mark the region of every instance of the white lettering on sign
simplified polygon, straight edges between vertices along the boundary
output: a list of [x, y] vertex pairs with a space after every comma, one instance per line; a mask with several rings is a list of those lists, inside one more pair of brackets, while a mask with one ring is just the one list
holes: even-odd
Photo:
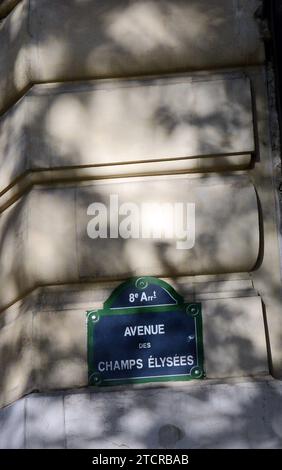
[[[148, 359], [147, 364], [147, 368], [154, 368], [177, 367], [190, 366], [194, 365], [194, 359], [193, 355], [177, 355], [177, 354], [173, 356], [155, 357], [151, 355]], [[142, 358], [132, 359], [109, 361], [102, 361], [98, 363], [98, 372], [113, 371], [117, 371], [137, 369], [143, 369], [144, 366]]]
[[151, 348], [151, 343], [139, 343], [139, 349], [147, 349]]
[[[142, 292], [140, 299], [140, 302], [150, 302], [156, 299], [157, 299], [156, 291], [152, 291], [154, 292], [150, 295], [146, 294], [146, 292]], [[129, 302], [134, 304], [135, 300], [139, 300], [139, 293], [129, 293]]]
[[126, 327], [124, 332], [124, 336], [135, 336], [152, 335], [165, 334], [164, 325], [165, 324], [158, 324], [154, 325], [146, 325], [132, 326], [128, 326]]
[[140, 369], [144, 368], [143, 367], [143, 363], [142, 359], [126, 359], [128, 360], [114, 361], [106, 361], [104, 362], [102, 361], [98, 363], [98, 368], [99, 372], [110, 371], [131, 370], [135, 368]]
[[176, 356], [160, 357], [156, 357], [150, 356], [148, 359], [148, 367], [151, 368], [174, 367], [190, 365], [191, 367], [194, 363], [194, 359], [192, 355], [186, 356], [174, 355]]

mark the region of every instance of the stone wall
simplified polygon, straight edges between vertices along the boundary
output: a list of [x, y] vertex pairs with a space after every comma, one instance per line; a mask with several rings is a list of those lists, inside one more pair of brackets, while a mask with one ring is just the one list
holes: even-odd
[[281, 382], [272, 380], [258, 381], [244, 379], [222, 383], [212, 381], [204, 387], [197, 382], [188, 386], [180, 386], [142, 390], [123, 389], [121, 393], [111, 392], [92, 394], [86, 389], [75, 393], [70, 391], [62, 393], [32, 394], [22, 399], [0, 411], [0, 448], [11, 448], [40, 449], [44, 448], [89, 449], [116, 449], [125, 451], [130, 448], [147, 449], [220, 449], [225, 448], [262, 449], [281, 448], [282, 438], [281, 426], [282, 422], [281, 407], [282, 390]]
[[[276, 188], [277, 168], [274, 164], [271, 146], [264, 48], [256, 18], [261, 1], [189, 0], [162, 1], [30, 0], [15, 1], [3, 0], [0, 4], [0, 304], [0, 405], [4, 407], [32, 391], [49, 392], [87, 387], [87, 365], [85, 313], [87, 309], [99, 308], [118, 284], [130, 276], [149, 275], [166, 279], [188, 300], [202, 301], [206, 379], [197, 384], [198, 395], [209, 398], [210, 381], [253, 376], [259, 385], [264, 376], [272, 383], [282, 377], [281, 272]], [[112, 195], [118, 197], [120, 203], [195, 203], [196, 224], [195, 244], [187, 250], [177, 250], [175, 237], [157, 239], [90, 238], [87, 234], [92, 202], [103, 202], [109, 209]], [[187, 383], [181, 390], [181, 414], [191, 420], [189, 400], [193, 384]], [[130, 426], [121, 441], [128, 446], [149, 444], [143, 438], [130, 440]], [[97, 399], [103, 421], [106, 399], [89, 388], [93, 402]], [[164, 384], [158, 393], [169, 406], [172, 389]], [[221, 445], [225, 440], [209, 441], [199, 433], [200, 447]], [[130, 387], [130, 401], [147, 395], [146, 388], [138, 391]], [[40, 447], [62, 446], [44, 435]], [[109, 392], [118, 409], [120, 391]], [[3, 408], [0, 424], [5, 422], [11, 408]], [[279, 446], [278, 436], [268, 438], [269, 446]], [[182, 428], [179, 412], [172, 426]], [[69, 446], [87, 446], [75, 438]], [[38, 446], [32, 439], [19, 447]], [[255, 445], [259, 440], [246, 439], [246, 446]], [[222, 393], [219, 384], [212, 382], [218, 396]], [[233, 444], [242, 443], [234, 430]], [[23, 399], [33, 407], [36, 397]], [[239, 395], [245, 393], [244, 387], [236, 385]], [[214, 420], [212, 415], [206, 418], [208, 428]], [[240, 406], [240, 399], [230, 402], [230, 406]], [[107, 446], [106, 433], [99, 447]], [[156, 445], [166, 447], [163, 437]], [[238, 413], [238, 427], [244, 420]], [[254, 430], [251, 419], [247, 432]], [[124, 413], [120, 410], [117, 419], [123, 419]], [[27, 433], [34, 433], [29, 422]], [[262, 400], [270, 399], [267, 391]]]

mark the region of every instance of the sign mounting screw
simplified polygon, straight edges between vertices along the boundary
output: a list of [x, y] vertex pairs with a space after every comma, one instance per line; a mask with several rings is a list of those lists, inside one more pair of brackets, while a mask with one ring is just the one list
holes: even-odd
[[186, 311], [189, 315], [194, 316], [196, 316], [199, 312], [199, 306], [196, 304], [189, 304], [186, 309]]

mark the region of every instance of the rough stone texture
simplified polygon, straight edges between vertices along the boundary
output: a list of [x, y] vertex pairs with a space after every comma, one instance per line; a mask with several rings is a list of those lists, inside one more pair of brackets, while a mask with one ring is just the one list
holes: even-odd
[[23, 399], [16, 402], [12, 405], [6, 407], [0, 411], [0, 449], [21, 449], [25, 448], [25, 400]]
[[[220, 0], [176, 0], [172, 2], [168, 0], [109, 0], [101, 4], [100, 0], [83, 1], [71, 0], [30, 0], [23, 0], [0, 25], [0, 43], [6, 45], [0, 52], [0, 62], [2, 66], [0, 74], [0, 110], [4, 109], [19, 97], [31, 83], [48, 82], [107, 77], [165, 73], [188, 70], [203, 70], [236, 66], [243, 66], [262, 63], [264, 59], [263, 47], [254, 15], [260, 4], [260, 0], [246, 0], [239, 2]], [[12, 38], [13, 52], [7, 46]]]
[[[203, 176], [192, 177], [186, 176], [141, 178], [113, 181], [72, 186], [36, 188], [5, 211], [0, 220], [0, 238], [3, 267], [0, 273], [0, 304], [2, 308], [38, 285], [77, 282], [96, 279], [123, 279], [132, 275], [153, 275], [157, 276], [176, 275], [211, 274], [252, 270], [258, 258], [260, 246], [260, 235], [257, 200], [254, 188], [244, 176], [227, 177]], [[134, 203], [139, 211], [142, 203], [149, 203], [150, 214], [141, 213], [140, 230], [148, 229], [147, 238], [90, 238], [87, 232], [89, 222], [93, 219], [93, 215], [86, 213], [90, 204], [101, 201], [108, 210], [110, 195], [116, 195], [119, 203]], [[172, 224], [172, 215], [167, 208], [150, 204], [180, 203], [187, 204], [195, 204], [196, 231], [194, 244], [192, 225], [193, 219], [189, 217], [185, 239], [190, 243], [183, 249], [178, 249], [179, 238], [175, 232], [163, 239], [162, 233], [153, 235], [152, 230]], [[110, 221], [116, 227], [125, 217], [121, 214], [118, 222]], [[149, 216], [154, 212], [154, 217]]]
[[[102, 81], [98, 84], [94, 82], [82, 85], [38, 85], [0, 119], [0, 190], [4, 190], [28, 170], [37, 170], [94, 166], [97, 177], [126, 174], [156, 173], [161, 166], [160, 161], [168, 161], [161, 172], [230, 169], [247, 167], [250, 162], [250, 156], [255, 149], [250, 84], [249, 79], [239, 74], [225, 74], [208, 77], [179, 76], [174, 78], [147, 80]], [[109, 170], [108, 165], [113, 165]]]
[[[63, 396], [39, 396], [35, 394], [25, 400], [26, 406], [25, 426], [26, 436], [26, 448], [31, 448], [35, 449], [42, 448], [64, 448], [65, 444], [64, 415]], [[23, 399], [19, 403], [24, 401]]]
[[[168, 386], [160, 388], [123, 390], [114, 392], [94, 393], [87, 389], [78, 393], [66, 393], [59, 395], [31, 395], [0, 411], [0, 448], [81, 448], [98, 449], [113, 448], [117, 449], [138, 448], [144, 449], [165, 448], [171, 449], [218, 448], [282, 448], [282, 414], [281, 410], [282, 388], [281, 382], [269, 379], [261, 380], [232, 381], [221, 383], [210, 381], [185, 384], [184, 386]], [[26, 406], [27, 411], [25, 415], [23, 410]], [[26, 441], [22, 438], [26, 432]]]

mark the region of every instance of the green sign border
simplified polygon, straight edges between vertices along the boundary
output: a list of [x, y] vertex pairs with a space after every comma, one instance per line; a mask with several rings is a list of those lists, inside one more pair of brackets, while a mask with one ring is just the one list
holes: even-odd
[[[172, 298], [176, 301], [176, 304], [170, 304], [173, 305], [183, 304], [184, 300], [182, 296], [175, 291], [173, 287], [166, 282], [158, 278], [147, 276], [143, 276], [141, 277], [137, 277], [131, 278], [119, 285], [112, 293], [109, 298], [105, 301], [104, 305], [104, 309], [111, 309], [113, 304], [116, 299], [122, 292], [124, 290], [131, 285], [135, 288], [142, 290], [147, 287], [147, 285], [151, 283], [159, 286], [163, 289], [167, 291]], [[153, 306], [145, 306], [145, 305], [141, 308], [148, 308]], [[127, 307], [132, 309], [135, 307]]]
[[[203, 379], [205, 375], [204, 370], [203, 333], [202, 335], [202, 320], [201, 303], [180, 303], [179, 305], [161, 306], [156, 307], [152, 306], [144, 308], [144, 307], [113, 309], [105, 308], [101, 310], [90, 310], [86, 312], [87, 318], [88, 372], [88, 384], [91, 386], [111, 386], [129, 384], [137, 384], [158, 382], [179, 381], [189, 381], [195, 379]], [[100, 316], [108, 316], [130, 314], [141, 314], [149, 311], [153, 313], [160, 313], [172, 310], [178, 309], [183, 311], [185, 309], [186, 313], [194, 317], [196, 325], [196, 339], [198, 364], [195, 366], [193, 375], [180, 375], [156, 377], [118, 379], [109, 381], [101, 382], [99, 373], [94, 368], [94, 341], [95, 325]], [[109, 305], [108, 300], [104, 305]], [[156, 278], [150, 278], [155, 282]], [[159, 280], [161, 285], [163, 281]], [[112, 297], [110, 295], [109, 301]], [[114, 291], [112, 295], [116, 292]]]

